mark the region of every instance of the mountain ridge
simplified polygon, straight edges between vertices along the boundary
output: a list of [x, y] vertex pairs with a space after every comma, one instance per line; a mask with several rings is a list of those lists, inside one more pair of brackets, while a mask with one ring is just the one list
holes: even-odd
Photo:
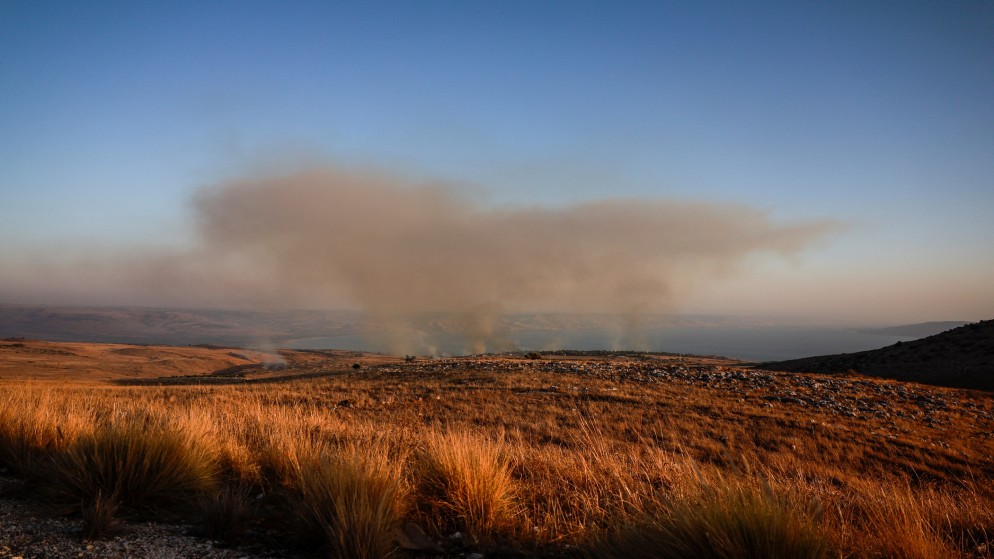
[[879, 349], [850, 353], [817, 356], [761, 364], [762, 369], [792, 372], [805, 372], [831, 374], [857, 373], [863, 375], [949, 387], [994, 391], [994, 319], [968, 324], [920, 339], [896, 343]]

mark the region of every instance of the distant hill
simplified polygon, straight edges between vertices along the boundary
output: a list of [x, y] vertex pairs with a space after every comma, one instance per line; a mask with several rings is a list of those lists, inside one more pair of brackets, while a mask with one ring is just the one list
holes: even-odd
[[881, 335], [912, 338], [921, 338], [933, 335], [969, 324], [967, 321], [935, 321], [883, 328], [867, 329], [860, 330], [860, 332], [873, 335]]
[[254, 346], [262, 342], [279, 346], [289, 340], [313, 336], [329, 337], [354, 334], [362, 316], [357, 311], [259, 311], [164, 309], [133, 307], [56, 307], [0, 305], [0, 337], [24, 337], [51, 341], [179, 345], [204, 344]]
[[861, 374], [943, 386], [994, 391], [994, 320], [988, 320], [969, 324], [917, 340], [897, 343], [880, 349], [854, 353], [820, 356], [763, 364], [762, 368], [771, 370], [836, 374], [854, 371]]

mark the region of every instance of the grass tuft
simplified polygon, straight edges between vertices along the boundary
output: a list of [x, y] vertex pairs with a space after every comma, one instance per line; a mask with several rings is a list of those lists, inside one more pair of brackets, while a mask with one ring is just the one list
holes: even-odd
[[390, 555], [393, 550], [393, 532], [400, 520], [401, 502], [400, 468], [387, 458], [386, 452], [375, 450], [359, 451], [354, 449], [325, 452], [318, 456], [301, 459], [293, 501], [298, 514], [306, 524], [323, 535], [332, 557], [348, 557], [358, 559], [381, 559]]
[[716, 559], [759, 559], [777, 557], [797, 559], [822, 559], [829, 555], [828, 539], [816, 524], [820, 513], [816, 502], [806, 507], [775, 494], [767, 483], [761, 487], [730, 483], [716, 488], [705, 488], [699, 495], [677, 501], [664, 500], [654, 513], [645, 514], [601, 542], [594, 555], [603, 559], [625, 558]]
[[246, 489], [226, 485], [217, 491], [201, 496], [199, 503], [203, 518], [203, 526], [204, 534], [210, 539], [224, 542], [230, 545], [237, 545], [245, 536], [250, 512], [248, 502], [248, 494]]
[[28, 389], [20, 393], [13, 391], [0, 395], [0, 468], [8, 468], [14, 473], [27, 479], [36, 479], [41, 467], [50, 457], [64, 449], [79, 433], [88, 430], [91, 417], [77, 409], [67, 409], [54, 405], [49, 391]]
[[120, 526], [116, 519], [119, 506], [119, 501], [116, 495], [98, 492], [92, 501], [83, 505], [82, 510], [82, 536], [83, 540], [97, 539], [113, 535], [120, 530]]
[[512, 519], [517, 507], [517, 490], [510, 463], [502, 444], [474, 437], [466, 433], [431, 434], [427, 438], [427, 448], [419, 458], [419, 489], [428, 522], [435, 522], [437, 528], [465, 530], [478, 539], [485, 540], [512, 529]]
[[955, 501], [927, 491], [916, 493], [906, 486], [895, 485], [885, 490], [871, 486], [864, 491], [861, 507], [865, 512], [855, 518], [865, 517], [865, 530], [871, 533], [887, 534], [886, 538], [877, 538], [868, 548], [868, 555], [898, 559], [953, 559], [962, 555], [954, 548], [949, 532], [949, 515], [957, 510]]
[[94, 502], [102, 495], [115, 495], [122, 506], [134, 509], [149, 507], [180, 507], [190, 504], [198, 494], [214, 489], [218, 478], [218, 458], [203, 443], [178, 430], [168, 430], [137, 419], [99, 429], [91, 434], [79, 437], [47, 463], [44, 484], [52, 498], [57, 501], [73, 503]]

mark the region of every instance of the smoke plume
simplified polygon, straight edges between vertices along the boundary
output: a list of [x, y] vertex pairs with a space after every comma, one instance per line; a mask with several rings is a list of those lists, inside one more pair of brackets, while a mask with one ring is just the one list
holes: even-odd
[[730, 274], [747, 256], [761, 251], [791, 256], [838, 227], [828, 220], [778, 225], [763, 211], [739, 205], [640, 199], [611, 199], [562, 207], [492, 207], [465, 197], [449, 186], [434, 184], [408, 184], [395, 178], [331, 169], [319, 169], [284, 177], [235, 181], [201, 190], [192, 201], [198, 242], [194, 249], [138, 252], [101, 259], [90, 255], [74, 275], [137, 296], [143, 303], [260, 306], [358, 306], [365, 310], [385, 344], [397, 352], [431, 351], [430, 328], [461, 332], [470, 351], [503, 349], [511, 343], [498, 324], [502, 312], [529, 310], [637, 314], [665, 309], [697, 284]]

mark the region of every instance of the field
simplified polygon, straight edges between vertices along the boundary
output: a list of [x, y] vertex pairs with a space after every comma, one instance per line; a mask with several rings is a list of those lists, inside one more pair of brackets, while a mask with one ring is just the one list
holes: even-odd
[[154, 517], [192, 524], [207, 538], [283, 556], [318, 557], [448, 556], [523, 557], [989, 557], [994, 551], [994, 402], [987, 392], [948, 389], [872, 378], [763, 371], [719, 358], [630, 353], [555, 353], [422, 359], [344, 352], [257, 352], [211, 347], [110, 346], [9, 340], [0, 342], [0, 468], [53, 512], [80, 519], [85, 539], [104, 537], [124, 522]]

